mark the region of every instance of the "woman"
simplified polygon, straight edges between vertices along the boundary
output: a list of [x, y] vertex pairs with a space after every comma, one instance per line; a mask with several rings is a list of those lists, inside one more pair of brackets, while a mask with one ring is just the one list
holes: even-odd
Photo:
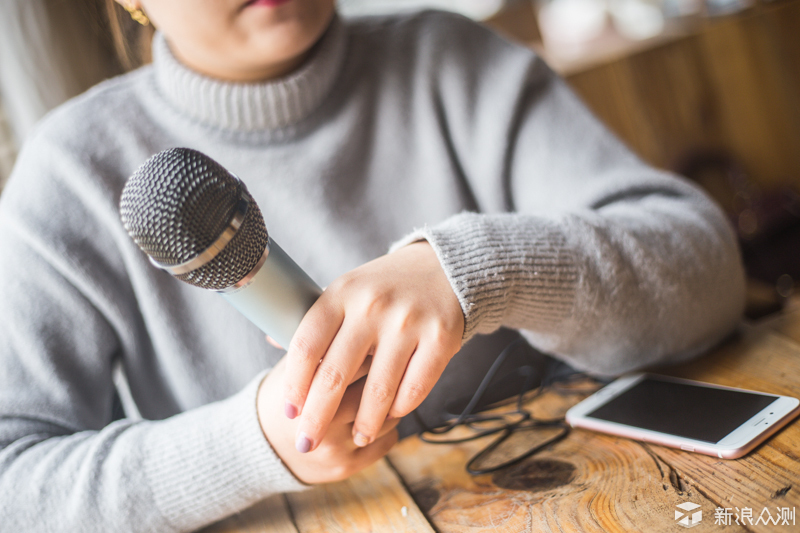
[[[451, 358], [471, 337], [506, 327], [519, 329], [532, 345], [583, 369], [606, 374], [689, 357], [722, 338], [739, 319], [743, 300], [743, 278], [735, 241], [721, 212], [697, 188], [679, 178], [645, 166], [603, 128], [536, 56], [459, 17], [438, 13], [341, 22], [331, 0], [120, 0], [143, 22], [148, 19], [159, 31], [153, 42], [153, 64], [105, 83], [50, 114], [23, 150], [0, 206], [0, 330], [0, 493], [4, 503], [0, 522], [19, 530], [188, 531], [217, 520], [273, 493], [346, 477], [383, 456], [397, 439], [397, 421], [421, 403]], [[126, 178], [150, 155], [175, 145], [200, 149], [243, 178], [277, 241], [326, 291], [305, 318], [285, 355], [216, 295], [181, 283], [151, 266], [119, 223], [118, 201]], [[131, 401], [143, 416], [110, 422], [116, 368], [126, 375]], [[471, 375], [479, 365], [461, 352], [455, 375]]]

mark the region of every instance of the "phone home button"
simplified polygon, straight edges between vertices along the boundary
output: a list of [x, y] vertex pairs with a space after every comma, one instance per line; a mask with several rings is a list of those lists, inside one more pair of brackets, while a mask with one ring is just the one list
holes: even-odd
[[687, 445], [686, 446], [685, 444], [680, 446], [680, 449], [685, 451], [694, 452], [695, 448], [693, 446]]

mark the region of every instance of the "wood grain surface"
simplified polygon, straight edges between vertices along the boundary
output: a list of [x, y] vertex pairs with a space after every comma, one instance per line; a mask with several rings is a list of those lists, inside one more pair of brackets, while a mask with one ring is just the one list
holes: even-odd
[[[450, 446], [427, 444], [415, 438], [401, 442], [389, 457], [439, 532], [489, 531], [609, 531], [665, 531], [676, 527], [674, 513], [678, 504], [689, 502], [700, 504], [706, 518], [693, 531], [717, 531], [724, 526], [715, 523], [714, 515], [716, 508], [753, 509], [755, 519], [765, 507], [777, 518], [779, 507], [800, 508], [800, 425], [796, 420], [756, 450], [741, 460], [725, 460], [575, 429], [568, 438], [502, 475], [469, 477], [463, 466], [483, 445], [479, 442]], [[668, 374], [725, 385], [796, 396], [800, 393], [800, 344], [785, 332], [800, 336], [800, 313], [790, 313], [762, 326], [747, 327], [711, 354], [689, 364], [663, 371]], [[538, 400], [538, 409], [554, 414], [578, 400], [549, 394]], [[790, 531], [785, 524], [725, 525], [724, 531]]]
[[[688, 502], [700, 505], [704, 518], [692, 531], [733, 531], [779, 532], [800, 531], [800, 526], [772, 523], [719, 525], [714, 517], [717, 508], [728, 508], [733, 514], [749, 507], [755, 522], [765, 507], [776, 519], [782, 507], [795, 510], [800, 506], [800, 422], [796, 419], [754, 451], [739, 460], [725, 460], [582, 430], [573, 430], [567, 438], [516, 465], [492, 474], [472, 476], [465, 471], [466, 462], [493, 437], [456, 445], [427, 443], [414, 436], [399, 443], [384, 460], [344, 482], [319, 487], [303, 493], [275, 496], [206, 530], [210, 533], [419, 531], [424, 532], [632, 532], [681, 531], [675, 521], [676, 505]], [[738, 333], [708, 355], [687, 364], [655, 371], [675, 376], [773, 393], [800, 396], [800, 299], [792, 301], [784, 313], [755, 324], [744, 324]], [[527, 404], [537, 418], [558, 417], [590, 392], [589, 382], [573, 384], [569, 390], [551, 391]], [[520, 431], [490, 460], [502, 460], [519, 452], [547, 435]], [[458, 428], [456, 436], [471, 432], [466, 428]]]
[[[390, 460], [404, 479], [423, 510], [440, 532], [493, 531], [504, 532], [553, 531], [597, 532], [660, 531], [674, 526], [674, 506], [689, 501], [702, 505], [710, 513], [716, 504], [670, 464], [647, 446], [630, 440], [575, 429], [568, 438], [545, 451], [499, 474], [471, 477], [464, 469], [467, 460], [481, 448], [481, 441], [453, 446], [426, 444], [415, 438], [402, 441], [390, 455]], [[713, 521], [692, 528], [696, 531], [713, 531]], [[560, 400], [549, 396], [541, 399], [543, 404]]]
[[434, 533], [427, 520], [405, 488], [396, 473], [384, 459], [343, 482], [320, 486], [312, 490], [288, 495], [288, 499], [298, 530], [302, 533], [323, 533], [346, 532], [361, 533], [386, 531]]
[[288, 503], [284, 494], [277, 494], [243, 511], [202, 530], [203, 533], [298, 533], [288, 508]]
[[329, 533], [410, 532], [433, 533], [431, 526], [395, 472], [386, 460], [382, 460], [342, 482], [318, 486], [305, 492], [275, 495], [246, 510], [205, 529], [202, 533]]

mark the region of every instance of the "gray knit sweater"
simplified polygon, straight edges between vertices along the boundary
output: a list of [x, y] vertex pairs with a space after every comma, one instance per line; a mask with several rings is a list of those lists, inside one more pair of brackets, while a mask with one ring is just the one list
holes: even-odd
[[[735, 325], [743, 306], [743, 277], [735, 241], [722, 213], [702, 192], [682, 179], [646, 166], [615, 139], [533, 53], [461, 18], [436, 12], [397, 18], [334, 22], [302, 69], [274, 83], [238, 85], [207, 79], [179, 65], [160, 36], [154, 42], [154, 64], [99, 86], [50, 114], [24, 148], [0, 204], [0, 526], [3, 531], [188, 531], [235, 512], [275, 492], [302, 489], [265, 441], [256, 417], [256, 390], [262, 376], [283, 354], [265, 343], [263, 335], [215, 294], [185, 284], [152, 267], [121, 227], [117, 205], [125, 180], [150, 154], [181, 145], [205, 152], [241, 177], [262, 209], [270, 234], [321, 285], [396, 246], [424, 237], [433, 245], [467, 318], [464, 340], [504, 327], [519, 328], [532, 345], [585, 369], [610, 374], [657, 362], [686, 359], [723, 337]], [[130, 386], [127, 408], [141, 415], [110, 423], [115, 369], [122, 369]], [[469, 372], [473, 362], [458, 355], [461, 372]]]

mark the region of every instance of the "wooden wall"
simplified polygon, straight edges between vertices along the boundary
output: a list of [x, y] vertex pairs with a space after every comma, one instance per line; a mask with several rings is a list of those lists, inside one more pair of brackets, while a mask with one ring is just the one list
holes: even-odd
[[800, 188], [800, 0], [793, 0], [758, 7], [742, 14], [706, 21], [689, 35], [658, 47], [568, 76], [568, 80], [592, 110], [645, 159], [658, 166], [673, 167], [695, 149], [725, 149], [739, 160], [755, 181], [767, 188], [781, 184], [792, 184]]
[[[757, 6], [739, 14], [701, 20], [679, 36], [617, 58], [564, 72], [568, 82], [600, 118], [646, 160], [658, 166], [672, 168], [694, 150], [722, 149], [732, 154], [758, 183], [767, 188], [788, 183], [800, 189], [800, 0], [777, 0]], [[509, 27], [506, 33], [519, 34], [519, 29]]]

